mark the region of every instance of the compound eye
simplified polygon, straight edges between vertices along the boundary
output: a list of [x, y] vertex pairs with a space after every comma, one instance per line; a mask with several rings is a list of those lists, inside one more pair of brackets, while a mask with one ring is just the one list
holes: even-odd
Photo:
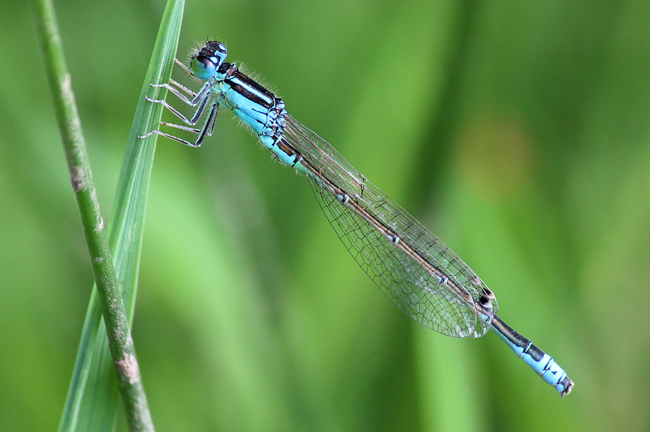
[[221, 59], [216, 57], [207, 57], [199, 55], [192, 58], [190, 64], [190, 68], [194, 75], [199, 79], [203, 80], [207, 80], [211, 78], [215, 73], [217, 69], [219, 64], [221, 63]]

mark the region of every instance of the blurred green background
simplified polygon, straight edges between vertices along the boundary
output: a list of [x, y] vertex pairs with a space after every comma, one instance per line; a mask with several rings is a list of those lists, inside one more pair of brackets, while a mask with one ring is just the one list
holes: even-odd
[[[197, 151], [160, 138], [150, 193], [134, 333], [142, 374], [157, 431], [368, 431], [649, 430], [650, 263], [650, 3], [635, 1], [332, 1], [188, 1], [179, 53], [181, 60], [208, 36], [226, 42], [230, 57], [277, 90], [291, 114], [332, 143], [360, 171], [424, 223], [465, 260], [498, 295], [501, 317], [557, 359], [577, 385], [564, 401], [492, 334], [478, 340], [449, 339], [417, 325], [393, 306], [354, 263], [322, 215], [306, 181], [273, 161], [227, 111], [222, 109], [214, 136]], [[79, 216], [70, 185], [28, 3], [3, 0], [0, 9], [0, 296], [0, 431], [55, 431], [65, 401], [92, 282]], [[164, 5], [164, 1], [56, 2], [58, 16], [104, 217], [109, 217], [125, 144]]]

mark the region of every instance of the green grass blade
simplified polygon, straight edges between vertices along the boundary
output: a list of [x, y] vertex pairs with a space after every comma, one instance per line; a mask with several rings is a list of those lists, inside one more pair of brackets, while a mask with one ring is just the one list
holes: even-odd
[[141, 379], [125, 308], [108, 244], [106, 232], [92, 176], [92, 172], [70, 77], [64, 54], [63, 46], [52, 0], [37, 0], [33, 2], [36, 27], [45, 61], [46, 69], [70, 175], [71, 184], [77, 201], [85, 236], [107, 333], [111, 356], [116, 371], [128, 421], [132, 430], [145, 431], [153, 431], [153, 425]]
[[[155, 82], [166, 82], [170, 76], [179, 36], [184, 4], [184, 0], [169, 0], [163, 18], [136, 111], [118, 184], [114, 209], [109, 229], [109, 245], [114, 257], [114, 264], [128, 316], [131, 321], [134, 308], [147, 197], [155, 149], [156, 134], [143, 141], [136, 137], [156, 127], [162, 115], [162, 107], [144, 102], [144, 94], [155, 93], [148, 83]], [[74, 371], [59, 431], [114, 431], [118, 410], [119, 394], [107, 342], [106, 331], [101, 318], [101, 311], [96, 291], [93, 290], [85, 321]]]

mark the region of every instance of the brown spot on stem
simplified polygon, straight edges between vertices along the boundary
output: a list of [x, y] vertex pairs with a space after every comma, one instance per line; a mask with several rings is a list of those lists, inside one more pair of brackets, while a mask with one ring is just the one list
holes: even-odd
[[70, 168], [70, 178], [71, 184], [75, 193], [77, 193], [82, 190], [86, 187], [85, 180], [85, 173], [82, 167], [74, 166]]
[[127, 357], [117, 361], [116, 362], [118, 369], [122, 372], [122, 376], [127, 378], [129, 383], [132, 384], [140, 380], [139, 368], [136, 357], [132, 355], [127, 356]]

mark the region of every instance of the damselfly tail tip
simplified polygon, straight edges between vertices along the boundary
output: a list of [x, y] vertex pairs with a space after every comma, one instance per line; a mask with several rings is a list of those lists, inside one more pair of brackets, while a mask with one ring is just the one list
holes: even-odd
[[[574, 383], [568, 376], [558, 385], [558, 389], [562, 398], [570, 393], [574, 385]], [[562, 389], [560, 391], [560, 387], [561, 385]]]

